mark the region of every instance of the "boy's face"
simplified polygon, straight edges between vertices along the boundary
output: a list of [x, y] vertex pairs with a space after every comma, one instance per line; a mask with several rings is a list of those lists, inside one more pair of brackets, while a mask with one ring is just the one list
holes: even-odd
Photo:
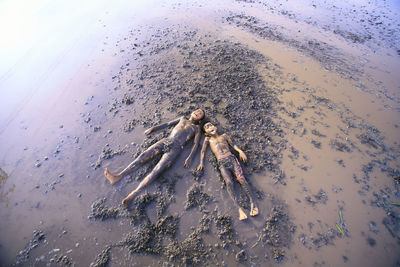
[[211, 136], [214, 136], [217, 132], [217, 127], [211, 123], [209, 122], [205, 124], [203, 128], [204, 128], [205, 133]]
[[194, 111], [191, 114], [191, 119], [195, 121], [201, 121], [199, 120], [203, 119], [204, 115], [204, 111], [202, 109], [198, 109]]

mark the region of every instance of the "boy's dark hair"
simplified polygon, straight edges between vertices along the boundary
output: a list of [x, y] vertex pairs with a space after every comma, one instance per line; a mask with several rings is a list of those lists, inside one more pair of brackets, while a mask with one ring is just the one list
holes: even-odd
[[205, 124], [210, 123], [212, 122], [209, 120], [204, 120], [201, 125], [201, 128], [203, 132], [205, 132], [204, 129]]

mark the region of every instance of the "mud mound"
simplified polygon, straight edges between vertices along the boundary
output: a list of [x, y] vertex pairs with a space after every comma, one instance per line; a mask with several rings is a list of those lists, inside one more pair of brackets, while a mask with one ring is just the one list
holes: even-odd
[[[137, 71], [122, 71], [116, 76], [115, 80], [119, 89], [144, 100], [147, 109], [155, 110], [150, 113], [144, 112], [134, 119], [147, 126], [159, 123], [163, 114], [172, 112], [178, 115], [187, 115], [194, 109], [201, 106], [206, 112], [207, 118], [217, 124], [221, 132], [227, 132], [238, 145], [248, 154], [249, 160], [247, 170], [251, 172], [267, 169], [279, 174], [280, 151], [285, 147], [284, 133], [271, 119], [276, 117], [276, 110], [278, 103], [276, 96], [280, 90], [279, 85], [284, 78], [279, 67], [259, 53], [249, 49], [243, 45], [225, 40], [216, 40], [200, 34], [196, 31], [174, 32], [168, 28], [160, 31], [166, 41], [163, 44], [166, 49], [156, 50], [158, 40], [154, 36], [148, 40], [149, 46], [144, 49], [142, 59], [138, 64]], [[271, 80], [264, 80], [265, 72]], [[126, 93], [121, 95], [120, 99], [126, 97]], [[147, 57], [145, 52], [152, 56]]]
[[277, 205], [272, 208], [269, 216], [266, 221], [265, 225], [261, 232], [258, 242], [262, 241], [263, 244], [269, 248], [267, 253], [267, 257], [273, 258], [275, 261], [280, 262], [282, 261], [285, 255], [285, 248], [288, 248], [293, 238], [294, 233], [296, 229], [294, 225], [291, 221], [287, 213], [286, 208], [282, 205]]

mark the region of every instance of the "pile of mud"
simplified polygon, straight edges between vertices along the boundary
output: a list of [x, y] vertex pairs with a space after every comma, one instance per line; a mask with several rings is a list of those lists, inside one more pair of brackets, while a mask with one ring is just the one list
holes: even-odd
[[[264, 227], [261, 231], [260, 238], [256, 244], [250, 247], [245, 243], [241, 242], [234, 228], [231, 216], [227, 214], [218, 214], [218, 208], [212, 212], [206, 211], [208, 201], [193, 201], [194, 196], [203, 196], [195, 199], [209, 199], [210, 197], [197, 185], [189, 189], [187, 193], [187, 203], [193, 203], [192, 208], [198, 203], [202, 213], [202, 217], [197, 226], [192, 226], [192, 231], [184, 240], [180, 241], [175, 237], [179, 229], [180, 217], [157, 212], [157, 221], [152, 223], [145, 208], [153, 202], [163, 202], [167, 193], [164, 185], [159, 192], [154, 194], [144, 194], [136, 198], [131, 210], [126, 211], [126, 218], [130, 218], [132, 229], [121, 241], [114, 244], [109, 244], [96, 258], [90, 266], [107, 266], [112, 260], [112, 248], [127, 248], [131, 254], [152, 255], [159, 258], [159, 263], [184, 265], [213, 264], [218, 264], [222, 261], [221, 252], [234, 253], [237, 262], [245, 262], [249, 260], [248, 256], [252, 249], [261, 241], [263, 247], [268, 246], [266, 259], [272, 258], [279, 262], [283, 259], [285, 254], [284, 249], [289, 247], [294, 235], [295, 228], [287, 213], [287, 208], [281, 204], [273, 207]], [[111, 210], [118, 210], [118, 208], [110, 208], [103, 205], [98, 205], [99, 200], [92, 206], [96, 206], [96, 213], [106, 214]], [[205, 242], [205, 236], [210, 234], [213, 227], [215, 231], [217, 238], [214, 243]], [[92, 215], [92, 219], [103, 221], [104, 217]], [[109, 216], [108, 219], [117, 219], [117, 216]], [[264, 262], [261, 258], [258, 262]], [[166, 203], [167, 207], [171, 203]]]
[[[196, 31], [179, 32], [168, 29], [159, 30], [146, 43], [152, 44], [140, 50], [141, 60], [136, 61], [137, 71], [128, 70], [122, 66], [120, 73], [115, 78], [118, 88], [121, 92], [117, 102], [122, 106], [123, 98], [137, 96], [151, 112], [140, 114], [135, 120], [146, 126], [153, 125], [167, 120], [161, 116], [167, 112], [179, 115], [187, 115], [198, 107], [205, 109], [207, 119], [217, 124], [221, 133], [227, 132], [232, 138], [249, 155], [249, 163], [246, 170], [250, 172], [268, 169], [277, 175], [279, 175], [280, 151], [285, 148], [284, 134], [274, 122], [272, 118], [276, 117], [275, 108], [279, 104], [276, 95], [280, 89], [278, 85], [283, 77], [279, 67], [262, 55], [238, 43], [211, 38]], [[163, 44], [158, 44], [159, 36], [163, 37]], [[264, 80], [265, 72], [271, 80]]]

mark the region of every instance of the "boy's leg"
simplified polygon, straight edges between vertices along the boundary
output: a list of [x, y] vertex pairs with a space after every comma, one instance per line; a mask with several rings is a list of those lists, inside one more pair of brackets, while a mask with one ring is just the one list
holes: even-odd
[[109, 180], [111, 184], [118, 182], [121, 178], [127, 174], [136, 170], [142, 165], [151, 159], [163, 152], [164, 145], [163, 140], [161, 140], [151, 146], [142, 153], [124, 169], [124, 170], [117, 174], [112, 174], [106, 167], [104, 170], [105, 177]]
[[162, 156], [160, 160], [150, 173], [142, 180], [136, 189], [131, 192], [128, 196], [123, 199], [122, 204], [127, 208], [129, 204], [132, 199], [145, 187], [155, 180], [163, 171], [171, 166], [174, 160], [179, 154], [182, 151], [176, 147], [174, 151], [172, 148], [172, 150], [166, 153]]
[[240, 220], [244, 220], [248, 218], [247, 217], [244, 211], [240, 206], [236, 197], [234, 193], [234, 189], [233, 178], [231, 171], [229, 169], [222, 166], [220, 166], [220, 171], [223, 178], [225, 182], [227, 189], [229, 195], [234, 202], [234, 204], [238, 207], [239, 211], [239, 218]]
[[244, 191], [248, 197], [251, 205], [250, 216], [255, 216], [259, 214], [258, 208], [256, 205], [254, 195], [253, 195], [249, 185], [247, 181], [244, 176], [243, 171], [237, 159], [235, 157], [235, 168], [234, 166], [235, 172], [235, 176], [237, 180], [241, 185]]

